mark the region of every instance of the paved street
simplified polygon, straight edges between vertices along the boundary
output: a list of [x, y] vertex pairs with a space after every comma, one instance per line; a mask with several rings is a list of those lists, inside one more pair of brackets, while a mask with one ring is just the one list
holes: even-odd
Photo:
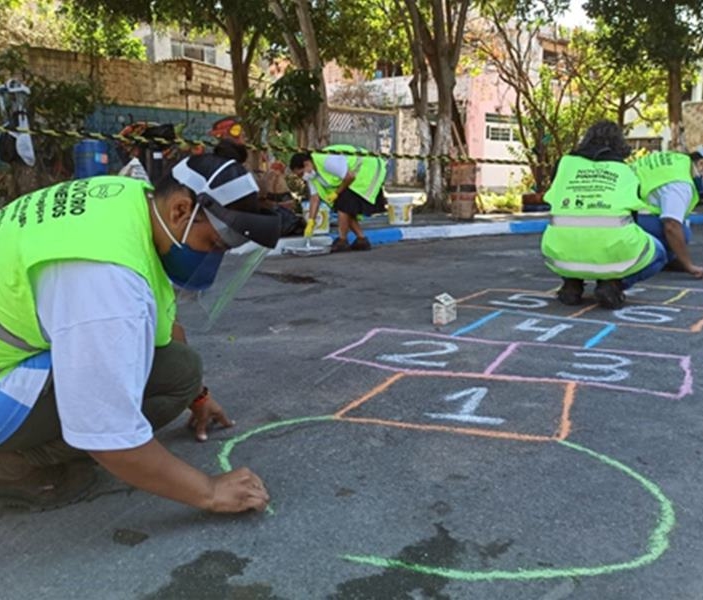
[[[703, 284], [683, 274], [666, 272], [632, 290], [627, 306], [616, 314], [593, 306], [563, 307], [553, 299], [558, 280], [541, 263], [538, 235], [506, 235], [437, 241], [402, 242], [359, 253], [302, 258], [267, 258], [212, 333], [188, 336], [205, 358], [207, 385], [237, 423], [233, 429], [214, 431], [207, 443], [197, 444], [185, 427], [185, 417], [158, 436], [177, 454], [210, 472], [247, 465], [264, 478], [272, 498], [270, 511], [237, 517], [210, 515], [138, 492], [102, 474], [100, 488], [89, 501], [45, 514], [7, 513], [0, 515], [2, 599], [271, 599], [694, 600], [703, 599], [703, 468], [703, 412], [700, 364], [703, 357]], [[443, 327], [432, 326], [432, 298], [444, 291], [459, 299], [457, 320]], [[693, 244], [694, 259], [703, 261], [703, 243]]]

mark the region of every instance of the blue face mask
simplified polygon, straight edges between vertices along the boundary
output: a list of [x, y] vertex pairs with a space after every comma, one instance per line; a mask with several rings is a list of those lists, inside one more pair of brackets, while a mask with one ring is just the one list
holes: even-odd
[[158, 221], [173, 243], [166, 254], [160, 257], [164, 270], [173, 283], [186, 290], [201, 291], [210, 287], [213, 283], [224, 255], [224, 252], [209, 252], [197, 251], [184, 243], [195, 216], [195, 210], [192, 216], [182, 242], [177, 242], [173, 235], [163, 221], [155, 203], [152, 200], [154, 211]]
[[166, 255], [160, 257], [167, 274], [173, 283], [184, 289], [196, 291], [200, 291], [208, 288], [213, 284], [224, 255], [222, 252], [205, 252], [193, 250], [186, 244], [177, 245], [173, 244]]

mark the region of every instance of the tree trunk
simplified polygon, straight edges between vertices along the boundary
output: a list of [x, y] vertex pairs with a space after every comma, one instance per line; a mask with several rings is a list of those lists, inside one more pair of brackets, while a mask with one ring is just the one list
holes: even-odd
[[319, 72], [320, 82], [318, 90], [322, 99], [320, 106], [311, 121], [297, 133], [299, 146], [317, 148], [328, 145], [329, 135], [329, 118], [327, 104], [327, 94], [319, 54], [315, 31], [310, 13], [310, 7], [307, 0], [295, 0], [295, 8], [299, 26], [304, 42], [304, 47], [300, 42], [297, 36], [297, 32], [293, 32], [286, 24], [285, 12], [280, 0], [269, 0], [268, 5], [282, 28], [282, 33], [290, 51], [291, 60], [296, 68]]
[[[431, 160], [429, 164], [429, 168], [427, 188], [428, 197], [427, 198], [428, 208], [433, 211], [442, 211], [446, 209], [445, 203], [446, 197], [444, 186], [443, 164], [438, 160]], [[451, 138], [452, 123], [451, 112], [446, 110], [438, 115], [438, 119], [431, 150], [431, 156], [447, 156]]]
[[465, 151], [467, 147], [466, 131], [464, 121], [460, 110], [455, 98], [452, 96], [452, 120], [454, 125], [453, 129], [457, 144]]
[[242, 114], [242, 101], [246, 94], [249, 88], [249, 82], [248, 71], [243, 54], [244, 50], [244, 32], [238, 25], [236, 19], [228, 15], [226, 18], [226, 31], [229, 41], [230, 55], [232, 70], [232, 80], [234, 101], [235, 109], [237, 114]]
[[320, 81], [318, 90], [322, 99], [319, 107], [308, 128], [308, 143], [314, 147], [319, 148], [328, 145], [329, 137], [329, 123], [326, 87], [323, 75], [323, 67], [320, 60], [320, 56], [308, 0], [295, 0], [295, 5], [301, 32], [305, 41], [305, 51], [309, 70], [318, 72]]
[[681, 61], [671, 60], [668, 66], [668, 93], [667, 97], [669, 122], [671, 133], [670, 150], [686, 151], [684, 135], [682, 124], [682, 116]]

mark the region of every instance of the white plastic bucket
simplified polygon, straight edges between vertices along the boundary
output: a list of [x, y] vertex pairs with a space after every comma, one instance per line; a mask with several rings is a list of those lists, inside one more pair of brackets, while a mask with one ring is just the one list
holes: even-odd
[[[321, 201], [318, 210], [315, 221], [316, 223], [312, 234], [327, 234], [330, 230], [330, 209], [328, 205]], [[303, 216], [307, 222], [310, 210], [309, 209], [309, 201], [304, 201], [302, 205]]]
[[397, 225], [412, 224], [412, 218], [413, 196], [409, 195], [401, 195], [397, 196], [387, 196], [387, 207], [389, 224]]

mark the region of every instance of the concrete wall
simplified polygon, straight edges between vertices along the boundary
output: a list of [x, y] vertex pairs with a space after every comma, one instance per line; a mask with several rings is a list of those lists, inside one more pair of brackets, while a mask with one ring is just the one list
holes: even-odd
[[[509, 116], [513, 114], [511, 105], [514, 100], [514, 92], [505, 84], [500, 82], [495, 72], [488, 71], [473, 78], [471, 94], [467, 109], [467, 137], [469, 156], [479, 159], [517, 161], [521, 144], [517, 142], [496, 141], [487, 139], [486, 128], [486, 113]], [[503, 190], [510, 185], [515, 185], [519, 183], [524, 173], [528, 172], [529, 168], [516, 165], [492, 164], [488, 162], [480, 162], [477, 167], [477, 187], [494, 190]]]

